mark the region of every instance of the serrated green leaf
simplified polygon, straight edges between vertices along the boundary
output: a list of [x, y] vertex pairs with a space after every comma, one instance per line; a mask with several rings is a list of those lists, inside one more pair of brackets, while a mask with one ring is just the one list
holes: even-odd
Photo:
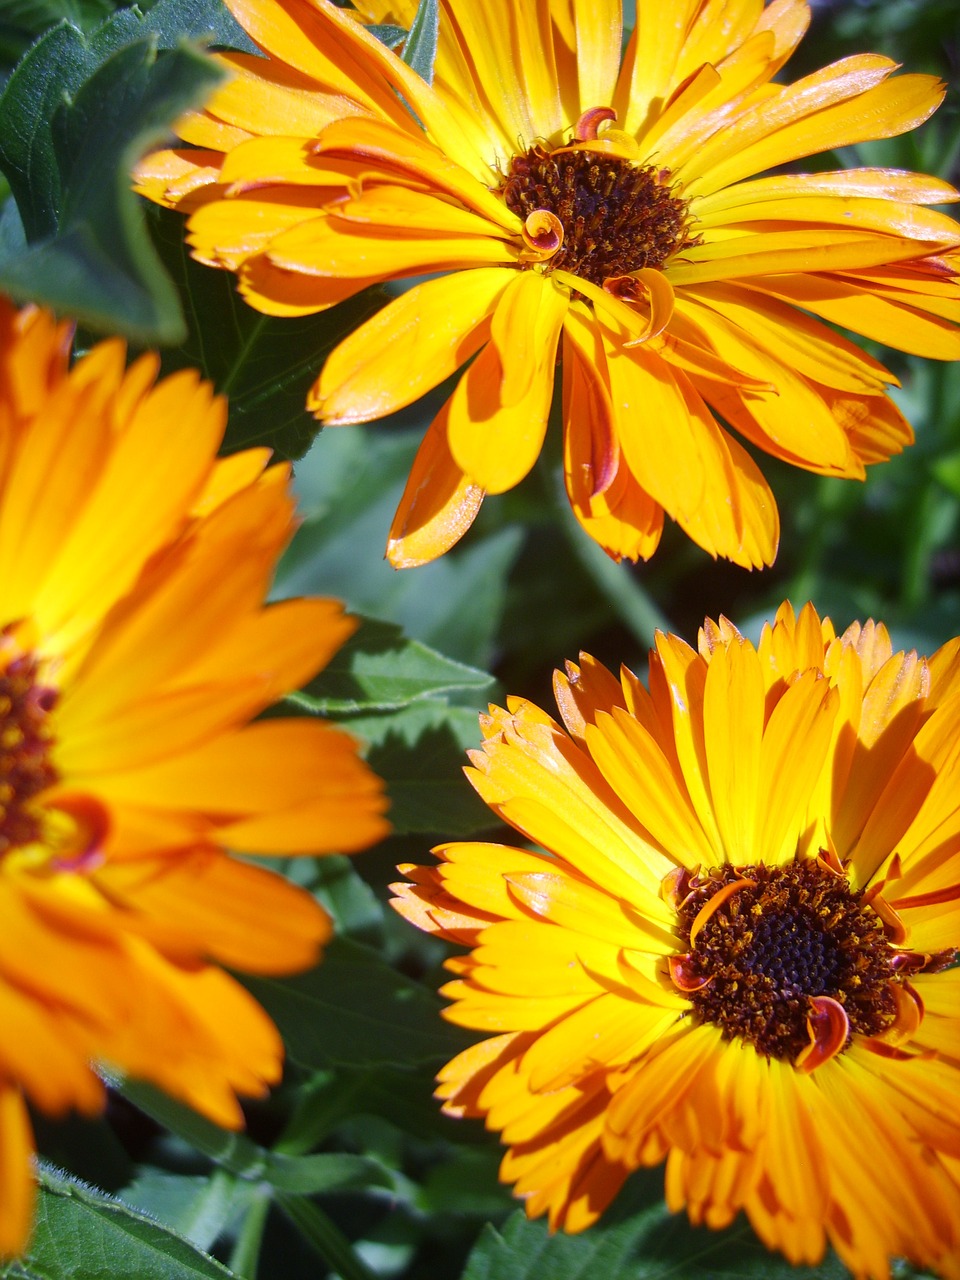
[[[312, 1194], [350, 1188], [391, 1185], [391, 1178], [381, 1165], [369, 1159], [351, 1154], [329, 1153], [294, 1155], [267, 1150], [246, 1135], [224, 1130], [196, 1112], [148, 1083], [130, 1080], [116, 1080], [115, 1086], [128, 1100], [167, 1129], [215, 1162], [236, 1181], [271, 1185], [286, 1193]], [[221, 1197], [224, 1211], [231, 1209], [232, 1194]], [[140, 1202], [125, 1192], [124, 1201]]]
[[52, 1169], [43, 1167], [33, 1236], [25, 1258], [0, 1269], [0, 1276], [28, 1280], [115, 1280], [121, 1276], [140, 1280], [230, 1280], [232, 1273], [224, 1266], [157, 1221]]
[[162, 136], [172, 119], [203, 99], [222, 75], [213, 63], [186, 45], [158, 56], [157, 34], [138, 35], [138, 20], [127, 11], [103, 25], [89, 41], [67, 23], [51, 30], [25, 55], [0, 97], [0, 163], [15, 199], [26, 243], [5, 233], [0, 258], [0, 286], [17, 300], [35, 300], [72, 315], [91, 328], [120, 331], [137, 341], [176, 341], [184, 334], [179, 299], [147, 236], [138, 204], [129, 187], [129, 171], [139, 155]]
[[103, 1075], [108, 1084], [146, 1115], [230, 1172], [240, 1177], [255, 1178], [259, 1176], [266, 1158], [266, 1151], [245, 1134], [224, 1129], [186, 1105], [148, 1082], [118, 1076], [104, 1070]]
[[385, 23], [383, 24], [374, 24], [367, 27], [367, 31], [387, 47], [395, 50], [406, 38], [409, 32], [404, 28], [393, 24]]
[[633, 1175], [611, 1209], [601, 1221], [580, 1235], [550, 1234], [543, 1220], [531, 1222], [521, 1210], [513, 1215], [501, 1232], [487, 1224], [471, 1254], [461, 1280], [592, 1280], [596, 1275], [608, 1280], [844, 1280], [849, 1273], [832, 1253], [817, 1267], [793, 1267], [783, 1256], [769, 1252], [742, 1220], [723, 1232], [691, 1227], [684, 1214], [671, 1214], [656, 1193], [663, 1176], [660, 1169]]
[[337, 933], [341, 935], [347, 934], [370, 944], [380, 941], [382, 930], [384, 909], [371, 888], [356, 871], [350, 858], [329, 854], [314, 861], [314, 872], [310, 877], [307, 886], [332, 917]]
[[83, 31], [90, 32], [113, 12], [116, 6], [113, 0], [5, 0], [0, 7], [0, 62], [14, 63], [41, 32], [64, 20]]
[[149, 9], [143, 20], [144, 29], [157, 33], [160, 48], [173, 48], [186, 39], [196, 40], [210, 47], [237, 50], [263, 57], [261, 51], [235, 19], [222, 0], [160, 0]]
[[393, 1181], [387, 1171], [375, 1161], [364, 1156], [342, 1153], [323, 1153], [294, 1157], [271, 1152], [264, 1170], [264, 1179], [279, 1191], [301, 1195], [317, 1194], [376, 1186], [389, 1188]]
[[297, 469], [297, 485], [307, 517], [277, 571], [277, 595], [332, 594], [346, 601], [351, 610], [400, 624], [406, 634], [459, 661], [481, 668], [489, 665], [506, 597], [506, 581], [524, 535], [519, 528], [507, 528], [485, 537], [473, 530], [464, 543], [428, 566], [398, 572], [376, 554], [358, 555], [358, 549], [383, 546], [421, 434], [398, 431], [399, 424], [375, 424], [371, 427], [347, 426], [325, 429]]
[[357, 1067], [387, 1063], [409, 1067], [438, 1063], [454, 1055], [469, 1042], [462, 1032], [440, 1019], [440, 1002], [435, 993], [392, 969], [375, 951], [347, 939], [334, 939], [319, 966], [303, 976], [286, 979], [244, 978], [244, 982], [278, 1026], [284, 1038], [289, 1058], [310, 1070], [338, 1065]]
[[150, 209], [155, 242], [167, 271], [189, 302], [186, 340], [175, 350], [164, 353], [163, 372], [186, 367], [198, 368], [230, 402], [230, 415], [224, 445], [225, 452], [256, 446], [268, 446], [279, 458], [300, 459], [320, 430], [318, 422], [305, 410], [306, 395], [330, 349], [348, 332], [359, 325], [383, 303], [377, 291], [372, 289], [321, 314], [302, 317], [268, 317], [248, 306], [237, 292], [235, 275], [199, 264], [191, 258], [184, 241], [184, 216], [170, 211]]
[[200, 1249], [209, 1250], [231, 1221], [247, 1207], [254, 1189], [252, 1184], [243, 1182], [222, 1171], [218, 1171], [212, 1176], [174, 1174], [146, 1166], [130, 1185], [118, 1197], [126, 1204], [159, 1219]]
[[386, 781], [391, 804], [389, 816], [395, 834], [426, 833], [447, 838], [462, 837], [496, 826], [498, 822], [464, 777], [463, 768], [467, 763], [466, 748], [478, 746], [481, 738], [477, 710], [427, 700], [389, 716], [367, 716], [345, 721], [344, 726], [368, 745], [367, 758], [372, 768]]
[[439, 27], [439, 7], [438, 0], [420, 0], [419, 5], [401, 54], [402, 59], [428, 84], [432, 84], [438, 43]]
[[360, 628], [337, 653], [321, 674], [301, 692], [290, 696], [289, 702], [312, 713], [329, 716], [398, 710], [423, 699], [453, 692], [479, 693], [492, 687], [493, 678], [486, 673], [442, 655], [418, 641], [406, 639], [400, 627], [368, 618], [363, 620]]

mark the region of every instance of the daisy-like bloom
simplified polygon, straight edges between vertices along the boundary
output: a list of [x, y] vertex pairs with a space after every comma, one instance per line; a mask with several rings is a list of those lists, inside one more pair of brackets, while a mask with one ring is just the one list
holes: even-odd
[[348, 337], [330, 355], [307, 404], [327, 425], [371, 421], [409, 404], [472, 360], [423, 439], [389, 537], [388, 556], [397, 567], [423, 563], [448, 550], [470, 526], [486, 494], [509, 490], [529, 472], [541, 450], [561, 358], [566, 489], [580, 525], [614, 558], [649, 558], [658, 544], [665, 512], [708, 552], [751, 567], [773, 562], [779, 537], [775, 501], [758, 467], [718, 418], [756, 447], [812, 472], [856, 478], [909, 443], [912, 430], [885, 393], [894, 376], [823, 320], [911, 352], [944, 359], [960, 357], [957, 223], [923, 206], [958, 199], [953, 187], [933, 178], [887, 169], [756, 176], [817, 152], [909, 131], [937, 109], [944, 86], [926, 74], [890, 77], [897, 64], [877, 54], [849, 57], [787, 86], [771, 83], [805, 32], [810, 13], [802, 0], [638, 0], [638, 26], [621, 63], [621, 0], [442, 0], [435, 76], [429, 86], [366, 29], [364, 21], [411, 23], [417, 0], [356, 0], [356, 13], [324, 0], [226, 0], [266, 56], [220, 55], [230, 81], [176, 128], [189, 147], [157, 152], [138, 168], [138, 189], [154, 200], [189, 213], [188, 238], [197, 259], [235, 272], [245, 300], [270, 315], [298, 315], [322, 310], [372, 284], [428, 274]]
[[125, 371], [123, 343], [107, 340], [68, 370], [71, 331], [37, 308], [18, 312], [0, 298], [0, 921], [0, 1254], [19, 1253], [28, 1237], [33, 1199], [31, 1133], [25, 1102], [53, 1115], [99, 1110], [104, 1090], [90, 1063], [101, 1062], [155, 1083], [228, 1128], [243, 1123], [237, 1093], [258, 1095], [279, 1078], [283, 1044], [261, 1007], [218, 966], [281, 975], [315, 963], [330, 923], [312, 897], [273, 873], [229, 856], [225, 849], [284, 854], [357, 850], [385, 833], [381, 785], [346, 734], [313, 719], [248, 721], [272, 701], [312, 676], [354, 629], [336, 601], [298, 600], [262, 607], [275, 563], [294, 526], [287, 466], [267, 468], [268, 451], [256, 449], [217, 461], [226, 407], [192, 371], [156, 383], [156, 357], [144, 355]]
[[484, 748], [474, 753], [469, 779], [493, 811], [546, 853], [473, 842], [441, 847], [438, 867], [403, 866], [396, 907], [417, 926], [473, 950], [447, 963], [458, 977], [445, 988], [451, 1021], [491, 1034], [442, 1069], [438, 1094], [452, 1116], [483, 1116], [509, 1147], [501, 1171], [534, 1216], [548, 1212], [551, 1226], [578, 1232], [596, 1220], [632, 1169], [666, 1160], [667, 1203], [696, 1222], [722, 1228], [744, 1209], [762, 1239], [796, 1263], [816, 1263], [829, 1241], [857, 1277], [888, 1278], [890, 1257], [902, 1254], [949, 1277], [960, 1277], [960, 971], [949, 967], [960, 938], [960, 639], [926, 659], [893, 650], [884, 626], [855, 624], [840, 636], [807, 605], [798, 617], [784, 604], [755, 649], [727, 620], [705, 623], [697, 652], [674, 635], [658, 634], [647, 689], [626, 669], [619, 679], [587, 656], [555, 677], [562, 726], [521, 698], [483, 718]]

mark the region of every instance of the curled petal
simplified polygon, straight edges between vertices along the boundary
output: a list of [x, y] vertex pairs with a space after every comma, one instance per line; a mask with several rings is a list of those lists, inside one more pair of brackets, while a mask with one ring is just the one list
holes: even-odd
[[721, 887], [698, 912], [691, 927], [689, 940], [691, 948], [695, 945], [695, 941], [701, 930], [720, 907], [733, 895], [745, 888], [755, 886], [756, 882], [748, 877], [729, 883]]
[[683, 866], [677, 866], [663, 878], [660, 888], [660, 895], [663, 901], [678, 911], [691, 889], [691, 872]]
[[869, 890], [862, 900], [870, 904], [883, 923], [888, 940], [895, 946], [902, 945], [907, 939], [908, 931], [901, 917], [894, 908], [888, 904], [879, 891], [869, 897]]
[[859, 1046], [866, 1049], [877, 1056], [896, 1061], [931, 1060], [937, 1056], [935, 1050], [925, 1050], [918, 1052], [910, 1052], [877, 1037], [864, 1037], [858, 1041]]
[[522, 230], [522, 236], [527, 249], [539, 259], [552, 257], [562, 246], [564, 234], [563, 224], [557, 216], [548, 210], [538, 209], [530, 213], [525, 219]]
[[47, 837], [56, 852], [50, 863], [56, 870], [84, 872], [92, 870], [103, 861], [103, 849], [110, 830], [110, 815], [104, 805], [91, 795], [80, 793], [66, 793], [49, 800]]
[[573, 131], [577, 142], [597, 140], [600, 124], [617, 120], [617, 112], [609, 107], [594, 107], [584, 112], [577, 121]]
[[894, 1021], [876, 1038], [890, 1045], [900, 1045], [911, 1039], [918, 1029], [924, 1017], [924, 1006], [919, 994], [908, 982], [902, 985], [890, 984], [889, 990], [896, 1003], [896, 1010]]
[[608, 278], [602, 287], [609, 294], [634, 307], [638, 305], [649, 312], [645, 329], [623, 345], [628, 348], [640, 345], [662, 333], [673, 315], [675, 300], [674, 291], [668, 279], [661, 271], [643, 268], [630, 275]]
[[953, 966], [958, 952], [954, 949], [948, 949], [943, 951], [932, 953], [924, 953], [909, 951], [902, 951], [897, 953], [891, 958], [890, 967], [895, 973], [902, 974], [922, 972], [929, 974], [941, 972]]
[[678, 990], [687, 993], [703, 989], [713, 981], [713, 975], [704, 976], [696, 972], [692, 954], [688, 954], [669, 957], [668, 964], [671, 979]]
[[849, 1019], [842, 1005], [831, 997], [819, 996], [810, 998], [810, 1012], [807, 1018], [807, 1027], [810, 1037], [810, 1044], [801, 1051], [795, 1062], [796, 1068], [805, 1074], [810, 1073], [838, 1054], [845, 1046], [849, 1037]]
[[845, 877], [846, 874], [842, 863], [831, 839], [828, 847], [822, 847], [817, 857], [818, 863], [826, 869], [837, 875]]

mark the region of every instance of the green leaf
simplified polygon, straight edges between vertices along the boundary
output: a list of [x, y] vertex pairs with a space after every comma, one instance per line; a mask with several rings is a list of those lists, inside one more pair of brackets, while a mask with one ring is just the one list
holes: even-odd
[[131, 1184], [122, 1191], [119, 1198], [126, 1204], [159, 1219], [199, 1248], [209, 1250], [234, 1218], [244, 1211], [251, 1197], [252, 1185], [239, 1180], [224, 1171], [218, 1171], [212, 1176], [174, 1174], [146, 1167]]
[[428, 84], [432, 84], [437, 50], [439, 30], [439, 7], [438, 0], [420, 0], [419, 5], [401, 54], [403, 60]]
[[268, 317], [248, 306], [237, 292], [235, 275], [194, 262], [184, 241], [184, 217], [179, 213], [152, 208], [150, 212], [157, 247], [167, 271], [189, 302], [186, 339], [177, 349], [164, 354], [163, 372], [186, 367], [199, 368], [221, 394], [229, 395], [230, 413], [224, 445], [226, 453], [258, 445], [270, 447], [279, 458], [302, 458], [321, 428], [305, 407], [307, 393], [331, 348], [383, 304], [378, 290], [370, 290], [318, 315], [299, 317]]
[[406, 634], [455, 659], [483, 669], [490, 664], [506, 598], [507, 577], [519, 551], [523, 531], [510, 527], [485, 537], [474, 528], [463, 544], [427, 566], [398, 572], [376, 554], [357, 554], [383, 546], [420, 437], [395, 423], [326, 428], [297, 469], [297, 490], [307, 517], [279, 567], [276, 583], [277, 595], [330, 594], [345, 600], [352, 610], [399, 624]]
[[223, 1129], [185, 1104], [170, 1096], [149, 1082], [116, 1076], [111, 1073], [101, 1072], [108, 1084], [141, 1111], [222, 1167], [238, 1177], [253, 1179], [260, 1178], [268, 1152], [245, 1134]]
[[160, 140], [174, 117], [201, 101], [222, 76], [218, 68], [197, 50], [184, 46], [158, 56], [158, 34], [150, 33], [128, 42], [140, 27], [128, 10], [104, 25], [89, 41], [66, 23], [51, 30], [24, 56], [0, 97], [0, 162], [16, 202], [23, 235], [9, 221], [0, 242], [0, 286], [16, 299], [38, 301], [69, 314], [93, 329], [118, 330], [137, 341], [179, 341], [184, 331], [178, 296], [147, 236], [138, 204], [129, 187], [131, 166], [148, 147]]
[[292, 694], [287, 700], [302, 709], [319, 715], [335, 716], [361, 712], [398, 710], [422, 699], [456, 691], [476, 693], [490, 688], [494, 679], [485, 672], [445, 657], [418, 641], [406, 639], [400, 627], [371, 619], [363, 619], [362, 626], [338, 652], [319, 676], [300, 693]]
[[960, 496], [960, 452], [955, 452], [947, 456], [937, 459], [932, 463], [931, 468], [933, 474], [937, 480], [955, 496]]
[[601, 1221], [580, 1235], [550, 1234], [543, 1220], [530, 1222], [521, 1210], [511, 1217], [501, 1233], [487, 1224], [471, 1254], [461, 1280], [590, 1280], [597, 1275], [606, 1280], [845, 1280], [848, 1273], [832, 1253], [818, 1267], [793, 1267], [783, 1256], [769, 1252], [742, 1219], [723, 1232], [691, 1227], [684, 1214], [671, 1214], [662, 1202], [649, 1203], [662, 1183], [662, 1169], [634, 1174], [612, 1207]]
[[263, 57], [261, 51], [235, 19], [222, 0], [159, 0], [147, 13], [142, 24], [145, 29], [157, 33], [160, 48], [174, 48], [185, 39], [195, 40], [212, 47], [236, 50]]
[[[375, 1161], [351, 1154], [329, 1153], [294, 1155], [270, 1151], [247, 1136], [222, 1129], [186, 1105], [170, 1097], [154, 1086], [141, 1081], [117, 1080], [115, 1086], [127, 1099], [170, 1131], [215, 1162], [235, 1179], [252, 1183], [265, 1183], [287, 1193], [308, 1194], [368, 1186], [392, 1186], [392, 1181], [386, 1170]], [[229, 1207], [229, 1196], [223, 1202]]]
[[433, 992], [392, 969], [375, 951], [347, 939], [335, 939], [326, 951], [323, 963], [307, 974], [289, 979], [244, 978], [245, 984], [268, 1012], [283, 1034], [289, 1058], [310, 1070], [336, 1065], [355, 1067], [388, 1063], [408, 1067], [443, 1062], [468, 1044], [466, 1035], [440, 1018], [440, 1000]]
[[323, 1153], [301, 1156], [293, 1156], [271, 1153], [264, 1171], [264, 1179], [279, 1191], [301, 1195], [319, 1194], [373, 1186], [392, 1187], [392, 1179], [386, 1170], [374, 1160], [363, 1156], [340, 1153]]
[[465, 749], [478, 746], [481, 739], [477, 710], [450, 706], [438, 701], [424, 701], [391, 716], [370, 716], [347, 721], [343, 725], [369, 745], [367, 761], [386, 782], [391, 805], [388, 815], [395, 834], [428, 833], [445, 837], [462, 837], [497, 826], [499, 822], [465, 779], [463, 769], [468, 762]]
[[[338, 934], [348, 934], [368, 943], [379, 941], [382, 933], [384, 909], [371, 888], [356, 871], [350, 858], [336, 855], [329, 855], [313, 860], [313, 872], [306, 885], [332, 917]], [[297, 863], [307, 864], [309, 859], [290, 859], [295, 871]], [[294, 879], [288, 872], [287, 879]]]
[[317, 1205], [299, 1198], [280, 1196], [279, 1204], [302, 1236], [327, 1264], [330, 1270], [341, 1280], [377, 1280], [376, 1273], [370, 1269], [352, 1247], [349, 1240]]
[[393, 24], [386, 23], [382, 24], [374, 24], [367, 27], [367, 32], [372, 35], [387, 47], [391, 49], [395, 49], [404, 42], [408, 34], [407, 29]]
[[117, 1280], [117, 1276], [147, 1280], [230, 1280], [231, 1272], [170, 1229], [123, 1204], [47, 1167], [42, 1168], [34, 1233], [25, 1258], [0, 1268], [0, 1276], [28, 1280]]
[[116, 6], [113, 0], [5, 0], [0, 9], [0, 62], [12, 63], [18, 60], [35, 38], [48, 28], [65, 20], [83, 31], [90, 32], [113, 12]]

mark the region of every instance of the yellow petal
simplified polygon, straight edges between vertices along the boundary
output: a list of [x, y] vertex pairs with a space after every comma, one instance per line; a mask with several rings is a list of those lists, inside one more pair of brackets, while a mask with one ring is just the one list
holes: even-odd
[[[734, 282], [698, 286], [685, 292], [683, 312], [692, 322], [705, 324], [713, 346], [724, 359], [758, 376], [763, 369], [781, 397], [795, 379], [786, 384], [779, 376], [783, 369], [837, 389], [872, 395], [882, 394], [888, 384], [896, 382], [895, 376], [845, 338], [794, 309], [775, 302]], [[776, 361], [775, 367], [766, 369], [769, 355]], [[710, 308], [706, 315], [701, 305], [691, 305], [691, 300]]]
[[428, 206], [437, 231], [405, 234], [401, 230], [383, 232], [331, 216], [313, 220], [274, 235], [267, 248], [269, 259], [276, 266], [291, 271], [338, 279], [391, 279], [422, 272], [503, 264], [515, 260], [517, 254], [501, 240], [482, 235], [447, 232], [444, 212], [449, 206], [430, 195], [419, 198]]
[[827, 680], [808, 670], [780, 698], [765, 727], [761, 749], [760, 776], [761, 810], [757, 844], [767, 865], [786, 863], [796, 855], [800, 834], [807, 821], [807, 810], [819, 775], [829, 761], [828, 751], [839, 699]]
[[838, 271], [875, 266], [921, 256], [935, 245], [865, 231], [825, 230], [807, 230], [785, 231], [769, 229], [757, 234], [744, 234], [718, 239], [716, 232], [702, 244], [688, 249], [667, 268], [668, 277], [676, 289], [703, 282], [795, 272]]
[[717, 860], [718, 850], [713, 849], [691, 807], [688, 797], [659, 746], [636, 721], [615, 709], [612, 715], [599, 714], [596, 724], [586, 728], [586, 739], [591, 753], [607, 779], [659, 846], [691, 869], [698, 864], [711, 865]]
[[663, 523], [663, 509], [637, 482], [620, 452], [609, 386], [604, 374], [605, 358], [597, 325], [580, 317], [576, 307], [571, 307], [564, 324], [564, 477], [568, 496], [576, 517], [588, 534], [614, 559], [649, 559], [659, 544]]
[[954, 325], [923, 312], [924, 300], [919, 294], [885, 291], [881, 294], [865, 289], [863, 282], [826, 275], [793, 275], [786, 273], [770, 280], [752, 279], [744, 285], [795, 304], [838, 325], [913, 354], [940, 359], [960, 359], [960, 337]]
[[539, 454], [546, 428], [552, 397], [556, 350], [568, 301], [566, 292], [555, 287], [551, 281], [532, 272], [518, 274], [500, 299], [492, 326], [502, 337], [499, 346], [492, 340], [464, 374], [451, 398], [447, 438], [452, 456], [470, 481], [489, 492], [498, 494], [514, 486], [526, 476]]
[[10, 1084], [4, 1084], [0, 1089], [0, 1130], [4, 1134], [0, 1146], [0, 1257], [7, 1258], [19, 1255], [26, 1249], [32, 1225], [36, 1192], [31, 1166], [34, 1149], [33, 1136], [26, 1107], [19, 1090]]
[[254, 256], [245, 258], [238, 270], [238, 291], [248, 304], [264, 314], [278, 316], [303, 316], [323, 311], [347, 299], [380, 282], [379, 277], [365, 277], [331, 278], [305, 274], [297, 270], [287, 270], [272, 263], [265, 253], [258, 253]]
[[275, 238], [292, 227], [305, 223], [311, 226], [318, 225], [320, 220], [314, 192], [289, 187], [286, 191], [251, 192], [228, 199], [210, 201], [195, 211], [189, 220], [187, 238], [195, 256], [211, 265], [224, 266], [235, 269], [248, 258], [267, 249]]
[[[710, 790], [726, 860], [735, 865], [751, 864], [766, 859], [769, 851], [758, 846], [761, 749], [764, 718], [764, 690], [757, 654], [747, 640], [717, 649], [708, 665], [704, 689], [703, 720]], [[730, 738], [730, 726], [736, 724], [736, 742]]]
[[618, 349], [604, 335], [612, 397], [616, 409], [618, 437], [627, 462], [638, 482], [697, 542], [713, 555], [721, 554], [750, 567], [773, 561], [778, 534], [778, 522], [771, 494], [756, 467], [735, 442], [726, 437], [684, 375], [668, 366], [661, 357], [642, 348]]
[[779, 174], [723, 187], [709, 195], [697, 197], [697, 219], [710, 219], [740, 211], [739, 221], [744, 220], [743, 210], [754, 209], [757, 215], [765, 216], [766, 203], [801, 196], [825, 196], [837, 198], [842, 207], [844, 201], [859, 198], [882, 202], [889, 201], [916, 204], [941, 204], [957, 199], [959, 194], [952, 185], [936, 177], [883, 168], [856, 168], [845, 170], [806, 174]]
[[620, 66], [622, 15], [620, 0], [574, 0], [579, 97], [581, 113], [597, 106], [610, 105]]
[[[236, 52], [225, 52], [217, 55], [218, 64], [227, 72], [227, 79], [205, 104], [205, 114], [251, 135], [251, 142], [267, 144], [275, 138], [281, 143], [276, 152], [278, 159], [283, 153], [283, 139], [296, 136], [302, 145], [314, 137], [332, 120], [346, 114], [366, 114], [378, 111], [378, 106], [358, 88], [345, 98], [343, 93], [322, 91], [315, 78], [307, 74], [304, 63], [297, 68], [272, 59]], [[243, 152], [248, 143], [232, 149], [225, 162], [232, 164], [236, 150]], [[379, 109], [393, 109], [393, 104], [384, 103], [381, 93]]]
[[[373, 171], [388, 178], [396, 176], [434, 193], [450, 196], [459, 205], [478, 214], [511, 235], [519, 235], [521, 220], [485, 184], [422, 137], [410, 136], [381, 121], [357, 118], [332, 123], [315, 143], [317, 153], [330, 159], [342, 159], [362, 162], [364, 171]], [[451, 154], [461, 158], [461, 152], [456, 148]]]
[[803, 78], [747, 110], [693, 155], [677, 174], [689, 187], [695, 180], [697, 194], [708, 194], [748, 176], [804, 156], [879, 137], [889, 137], [909, 130], [930, 116], [942, 100], [944, 88], [933, 76], [909, 75], [887, 80], [896, 64], [882, 56], [868, 54], [851, 56]]
[[340, 343], [329, 356], [317, 383], [308, 397], [307, 406], [327, 423], [366, 422], [408, 405], [456, 371], [486, 340], [490, 329], [484, 324], [496, 307], [514, 273], [498, 268], [486, 268], [454, 274], [417, 285], [392, 301]]
[[670, 6], [647, 4], [638, 7], [636, 25], [627, 49], [614, 101], [621, 127], [629, 133], [640, 134], [646, 121], [657, 110], [668, 95], [676, 63], [681, 53], [689, 27], [699, 7], [693, 0], [679, 0]]
[[387, 559], [396, 568], [412, 567], [430, 562], [454, 546], [472, 524], [480, 509], [486, 492], [464, 474], [451, 455], [447, 438], [450, 401], [448, 400], [429, 428], [419, 448], [391, 527], [386, 550]]
[[332, 930], [328, 917], [309, 894], [275, 874], [213, 850], [198, 850], [175, 856], [114, 862], [97, 873], [97, 883], [125, 902], [129, 910], [170, 923], [189, 940], [201, 939], [204, 954], [249, 972], [264, 974], [283, 974], [311, 967], [319, 961], [321, 945], [327, 941]]

